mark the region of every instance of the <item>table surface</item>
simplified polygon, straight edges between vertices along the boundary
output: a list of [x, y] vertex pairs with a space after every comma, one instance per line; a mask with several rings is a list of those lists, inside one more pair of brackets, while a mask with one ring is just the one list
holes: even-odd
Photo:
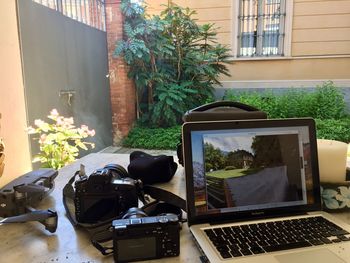
[[[95, 169], [100, 168], [109, 163], [117, 163], [127, 168], [129, 161], [129, 154], [113, 154], [95, 153], [88, 155], [61, 169], [55, 181], [55, 190], [47, 197], [42, 202], [38, 208], [44, 209], [53, 208], [58, 212], [58, 227], [56, 232], [52, 234], [45, 230], [42, 224], [35, 222], [31, 222], [23, 224], [9, 224], [0, 226], [0, 235], [1, 239], [0, 248], [0, 262], [14, 262], [18, 263], [25, 262], [51, 263], [52, 262], [83, 262], [87, 263], [98, 262], [113, 262], [113, 256], [104, 256], [91, 245], [87, 232], [82, 229], [75, 229], [67, 219], [62, 201], [62, 190], [64, 186], [73, 175], [75, 171], [79, 170], [80, 164], [84, 164], [88, 175]], [[199, 258], [200, 254], [191, 237], [187, 224], [184, 224], [180, 234], [180, 256], [173, 258], [163, 258], [162, 262], [200, 262]], [[169, 183], [156, 185], [185, 198], [185, 179], [183, 167], [179, 167], [174, 177]], [[336, 213], [336, 217], [350, 223], [350, 213]], [[150, 260], [149, 262], [160, 262], [159, 260]]]
[[[42, 224], [35, 222], [31, 222], [23, 224], [12, 224], [0, 225], [0, 262], [14, 262], [18, 263], [25, 262], [52, 263], [50, 262], [72, 262], [76, 263], [81, 262], [89, 263], [96, 262], [114, 262], [113, 256], [104, 256], [96, 249], [91, 245], [89, 237], [85, 230], [73, 227], [67, 217], [62, 201], [62, 189], [68, 181], [80, 167], [80, 164], [85, 164], [86, 174], [91, 174], [95, 169], [100, 168], [109, 163], [116, 163], [121, 165], [126, 168], [129, 162], [129, 154], [114, 154], [92, 153], [61, 169], [55, 181], [55, 188], [53, 192], [41, 202], [37, 208], [45, 209], [52, 208], [56, 210], [58, 214], [58, 227], [55, 233], [52, 234], [45, 230]], [[180, 250], [181, 252], [179, 257], [171, 258], [166, 258], [166, 262], [199, 262], [199, 253], [194, 243], [188, 230], [187, 224], [183, 224], [180, 240], [181, 245]], [[183, 169], [180, 165], [174, 177], [169, 183], [157, 185], [178, 195], [185, 198], [185, 179], [183, 173]], [[159, 260], [150, 260], [149, 262], [159, 262]]]

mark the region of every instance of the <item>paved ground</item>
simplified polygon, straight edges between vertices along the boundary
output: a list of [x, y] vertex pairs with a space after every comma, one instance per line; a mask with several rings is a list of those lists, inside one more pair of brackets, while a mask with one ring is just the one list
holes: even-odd
[[110, 146], [100, 151], [100, 153], [125, 153], [129, 154], [134, 151], [142, 151], [152, 155], [162, 155], [160, 154], [169, 155], [175, 155], [176, 157], [176, 151], [170, 150], [157, 150], [141, 149], [129, 148], [114, 146]]

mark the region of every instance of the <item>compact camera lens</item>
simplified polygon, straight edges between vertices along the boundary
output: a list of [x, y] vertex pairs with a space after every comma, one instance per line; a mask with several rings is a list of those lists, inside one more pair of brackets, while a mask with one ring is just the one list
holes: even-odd
[[123, 217], [123, 219], [127, 219], [138, 218], [147, 217], [147, 215], [142, 209], [135, 207], [130, 208], [128, 211], [127, 211]]
[[161, 216], [158, 221], [161, 223], [166, 223], [170, 220], [165, 216]]

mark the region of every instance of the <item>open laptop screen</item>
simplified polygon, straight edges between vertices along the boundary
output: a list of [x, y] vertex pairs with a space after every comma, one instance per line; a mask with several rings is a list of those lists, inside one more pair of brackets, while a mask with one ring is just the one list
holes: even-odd
[[187, 182], [187, 197], [189, 204], [190, 216], [201, 218], [210, 216], [215, 217], [225, 217], [225, 214], [248, 216], [255, 214], [265, 214], [265, 211], [274, 211], [285, 210], [289, 208], [312, 207], [320, 200], [315, 197], [315, 184], [319, 182], [314, 177], [316, 171], [312, 165], [315, 161], [315, 153], [311, 153], [311, 149], [316, 149], [314, 131], [310, 125], [314, 121], [308, 120], [263, 120], [255, 121], [191, 123], [184, 125], [185, 163]]

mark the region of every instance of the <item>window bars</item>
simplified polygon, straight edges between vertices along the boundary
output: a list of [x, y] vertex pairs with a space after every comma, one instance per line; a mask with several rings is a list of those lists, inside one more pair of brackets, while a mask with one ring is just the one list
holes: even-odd
[[285, 30], [286, 4], [286, 0], [239, 0], [238, 33], [238, 56], [242, 57], [269, 56], [283, 56]]
[[85, 24], [103, 31], [106, 31], [105, 14], [105, 0], [31, 0], [40, 4], [55, 10], [61, 13], [66, 16]]

